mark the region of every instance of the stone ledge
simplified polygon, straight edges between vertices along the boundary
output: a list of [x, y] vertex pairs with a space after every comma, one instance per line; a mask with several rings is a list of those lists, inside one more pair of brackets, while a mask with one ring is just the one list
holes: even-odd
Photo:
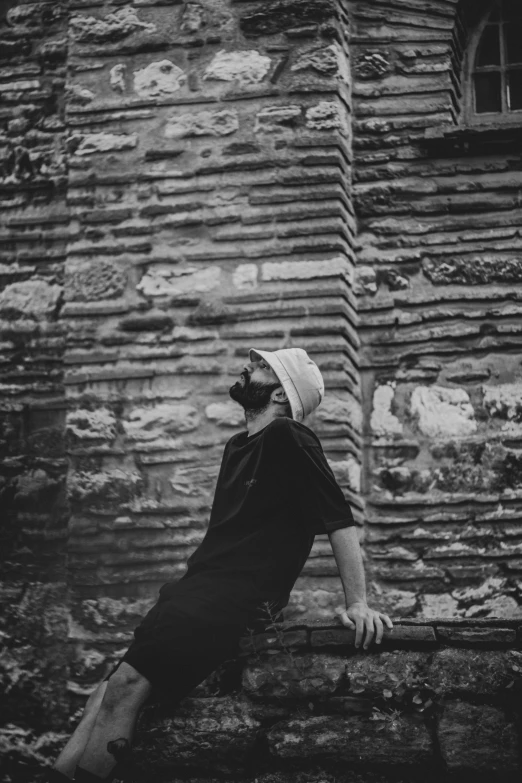
[[[475, 619], [445, 618], [429, 620], [401, 619], [395, 620], [392, 630], [385, 628], [382, 643], [382, 649], [404, 647], [452, 645], [516, 646], [517, 640], [522, 643], [522, 621], [518, 619]], [[280, 649], [285, 645], [294, 648], [312, 648], [349, 647], [353, 645], [355, 640], [355, 632], [338, 622], [321, 620], [300, 621], [288, 621], [275, 624], [270, 632], [257, 634], [241, 639], [241, 653], [261, 652], [266, 649]]]
[[180, 703], [147, 708], [143, 715], [136, 756], [139, 767], [159, 770], [166, 782], [188, 775], [244, 776], [268, 773], [284, 776], [316, 766], [340, 773], [386, 774], [399, 781], [404, 774], [418, 780], [439, 770], [443, 780], [445, 774], [476, 774], [479, 778], [512, 783], [520, 772], [517, 727], [522, 717], [522, 650], [516, 636], [520, 621], [493, 620], [396, 621], [381, 646], [373, 645], [367, 652], [353, 648], [354, 632], [331, 621], [284, 622], [242, 639], [240, 656], [226, 662]]

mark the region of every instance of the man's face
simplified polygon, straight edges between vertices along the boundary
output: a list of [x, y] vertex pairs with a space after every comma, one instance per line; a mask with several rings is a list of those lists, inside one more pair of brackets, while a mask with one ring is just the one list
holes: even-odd
[[231, 398], [240, 404], [247, 411], [258, 411], [266, 409], [270, 403], [272, 392], [281, 386], [280, 382], [271, 367], [259, 355], [254, 355], [254, 360], [245, 364], [239, 380], [229, 390]]

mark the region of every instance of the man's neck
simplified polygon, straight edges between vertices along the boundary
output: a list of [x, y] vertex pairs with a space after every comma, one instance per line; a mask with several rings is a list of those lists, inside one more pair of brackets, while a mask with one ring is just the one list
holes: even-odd
[[245, 414], [248, 437], [252, 436], [263, 429], [277, 417], [273, 409], [268, 409], [260, 412], [252, 412], [246, 411]]

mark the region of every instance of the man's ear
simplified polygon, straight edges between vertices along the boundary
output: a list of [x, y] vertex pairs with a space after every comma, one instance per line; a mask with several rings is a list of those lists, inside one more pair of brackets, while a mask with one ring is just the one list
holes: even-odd
[[272, 401], [278, 404], [284, 404], [288, 403], [288, 398], [282, 386], [280, 386], [272, 392], [271, 397]]

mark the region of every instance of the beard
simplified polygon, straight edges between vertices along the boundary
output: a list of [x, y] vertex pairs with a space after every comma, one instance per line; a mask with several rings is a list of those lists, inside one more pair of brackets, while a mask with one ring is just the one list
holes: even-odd
[[244, 379], [244, 383], [237, 382], [231, 386], [229, 391], [230, 397], [244, 408], [246, 414], [255, 415], [267, 409], [270, 403], [272, 392], [282, 385], [278, 382], [266, 384], [255, 381], [251, 381], [249, 376], [245, 373], [241, 373]]

